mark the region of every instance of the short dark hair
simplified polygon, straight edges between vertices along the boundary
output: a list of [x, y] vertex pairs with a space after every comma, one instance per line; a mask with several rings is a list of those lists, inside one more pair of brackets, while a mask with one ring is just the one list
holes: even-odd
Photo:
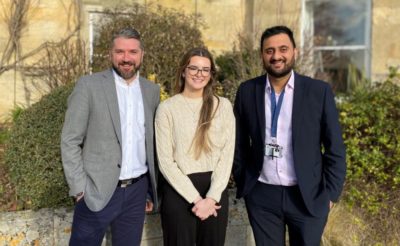
[[295, 40], [294, 39], [292, 30], [286, 26], [275, 26], [273, 27], [267, 28], [263, 33], [261, 37], [260, 48], [262, 52], [263, 46], [263, 42], [270, 37], [275, 35], [282, 34], [287, 34], [294, 48], [296, 48]]
[[139, 41], [140, 43], [140, 47], [143, 51], [144, 50], [144, 46], [141, 39], [140, 33], [135, 29], [130, 27], [126, 27], [114, 33], [113, 34], [111, 39], [110, 48], [112, 48], [114, 44], [114, 40], [121, 37], [129, 39], [135, 39]]

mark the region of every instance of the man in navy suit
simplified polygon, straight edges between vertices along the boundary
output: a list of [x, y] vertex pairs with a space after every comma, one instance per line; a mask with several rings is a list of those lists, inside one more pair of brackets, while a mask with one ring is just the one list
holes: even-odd
[[241, 84], [238, 90], [234, 107], [237, 128], [234, 167], [234, 175], [237, 186], [237, 197], [244, 197], [250, 221], [257, 245], [285, 245], [285, 232], [288, 228], [290, 245], [319, 245], [330, 208], [338, 199], [342, 190], [346, 172], [345, 147], [343, 142], [333, 93], [328, 83], [300, 75], [293, 71], [297, 53], [292, 31], [284, 26], [275, 26], [265, 30], [261, 38], [261, 54], [266, 74], [249, 80]]

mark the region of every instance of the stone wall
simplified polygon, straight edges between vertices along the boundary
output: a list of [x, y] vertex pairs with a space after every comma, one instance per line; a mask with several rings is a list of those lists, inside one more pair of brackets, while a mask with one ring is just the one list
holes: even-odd
[[400, 15], [398, 14], [400, 10], [400, 1], [396, 0], [374, 0], [372, 4], [372, 10], [371, 51], [371, 73], [373, 81], [386, 78], [389, 66], [393, 66], [395, 67], [400, 66], [400, 32], [397, 31], [400, 24]]
[[[70, 236], [73, 211], [72, 208], [62, 208], [58, 209], [42, 209], [38, 211], [30, 211], [6, 212], [0, 213], [0, 246], [21, 246], [25, 245], [46, 246], [59, 246], [68, 245], [68, 241]], [[249, 225], [243, 200], [234, 199], [234, 191], [230, 190], [229, 219], [225, 245], [230, 246], [248, 246], [255, 245], [252, 235], [251, 229]], [[157, 246], [162, 245], [162, 234], [159, 214], [146, 215], [142, 241], [142, 246]], [[103, 242], [102, 246], [111, 246], [109, 234], [107, 234]]]

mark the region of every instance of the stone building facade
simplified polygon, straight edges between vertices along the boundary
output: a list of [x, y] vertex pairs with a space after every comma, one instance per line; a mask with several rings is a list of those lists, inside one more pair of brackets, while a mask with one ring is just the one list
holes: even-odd
[[[202, 28], [203, 39], [208, 47], [217, 55], [224, 51], [231, 50], [238, 37], [239, 33], [253, 38], [256, 48], [261, 33], [266, 27], [281, 24], [289, 26], [294, 30], [300, 50], [312, 49], [312, 54], [308, 57], [314, 61], [329, 55], [329, 60], [314, 63], [311, 71], [326, 75], [332, 75], [342, 80], [349, 76], [347, 69], [352, 65], [358, 73], [374, 81], [383, 77], [388, 73], [388, 66], [400, 66], [400, 32], [396, 32], [400, 25], [400, 0], [340, 0], [336, 1], [320, 0], [181, 0], [123, 0], [119, 1], [91, 0], [31, 0], [28, 9], [17, 47], [12, 55], [4, 59], [9, 38], [9, 18], [13, 10], [10, 5], [11, 1], [0, 1], [1, 16], [0, 23], [0, 60], [0, 122], [10, 116], [10, 110], [17, 105], [29, 105], [38, 100], [44, 93], [35, 90], [21, 71], [22, 67], [31, 65], [40, 58], [41, 53], [34, 53], [44, 42], [57, 42], [71, 35], [78, 35], [90, 44], [94, 31], [91, 19], [103, 10], [116, 4], [122, 6], [137, 3], [151, 7], [157, 4], [186, 13], [196, 13], [201, 15], [206, 28]], [[79, 25], [80, 29], [75, 33], [75, 28]], [[22, 59], [28, 54], [28, 59]]]

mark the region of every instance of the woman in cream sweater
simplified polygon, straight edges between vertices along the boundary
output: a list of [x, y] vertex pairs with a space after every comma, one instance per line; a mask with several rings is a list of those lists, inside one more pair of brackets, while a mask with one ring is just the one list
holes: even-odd
[[215, 246], [224, 245], [228, 213], [228, 197], [226, 189], [231, 172], [234, 151], [235, 137], [235, 122], [231, 103], [225, 98], [216, 96], [214, 92], [216, 69], [213, 59], [209, 51], [203, 48], [196, 48], [187, 52], [183, 57], [177, 72], [176, 87], [176, 95], [166, 100], [159, 105], [156, 115], [155, 124], [157, 150], [160, 170], [167, 182], [162, 188], [163, 198], [161, 209], [161, 214], [164, 242], [164, 246], [177, 246], [200, 245]]

